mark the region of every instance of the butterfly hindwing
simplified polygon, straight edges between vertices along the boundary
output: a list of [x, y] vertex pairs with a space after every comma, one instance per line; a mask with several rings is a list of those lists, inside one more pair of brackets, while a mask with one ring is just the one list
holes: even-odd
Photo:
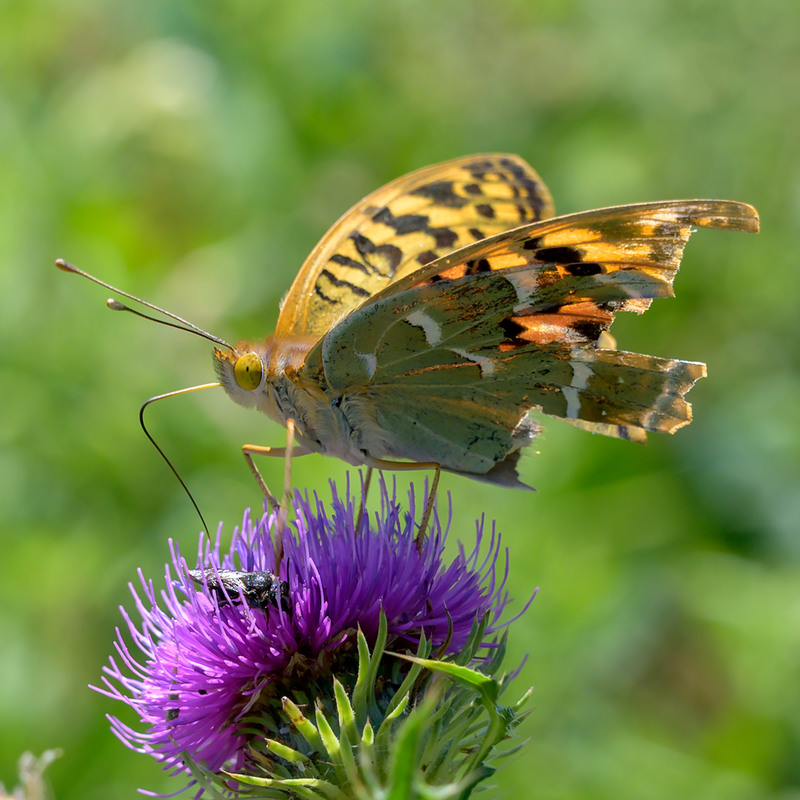
[[[407, 393], [411, 406], [420, 398], [427, 405], [440, 410], [439, 399], [460, 400], [465, 398], [489, 410], [489, 416], [495, 419], [499, 406], [512, 409], [517, 422], [525, 410], [538, 406], [546, 414], [587, 422], [671, 432], [690, 420], [689, 409], [682, 397], [704, 370], [701, 365], [596, 348], [598, 339], [614, 318], [608, 306], [626, 301], [634, 291], [662, 297], [665, 285], [632, 269], [621, 273], [618, 283], [606, 284], [594, 276], [567, 276], [557, 284], [549, 284], [540, 299], [517, 267], [508, 272], [464, 277], [430, 286], [415, 287], [384, 301], [367, 304], [339, 336], [326, 336], [322, 351], [325, 374], [332, 387], [343, 392], [367, 385], [377, 409], [385, 403], [376, 393]], [[607, 430], [603, 433], [637, 439], [635, 433]], [[603, 302], [593, 302], [595, 293]]]
[[391, 283], [446, 254], [510, 228], [553, 215], [551, 195], [535, 171], [520, 156], [491, 154], [465, 157], [412, 172], [375, 191], [347, 212], [326, 234], [308, 257], [284, 300], [276, 331], [280, 335], [322, 335], [342, 316]]
[[367, 390], [377, 427], [391, 432], [395, 456], [416, 460], [433, 459], [446, 468], [505, 485], [520, 485], [515, 470], [508, 468], [516, 464], [518, 449], [531, 441], [538, 427], [524, 416], [532, 407], [576, 423], [590, 431], [632, 440], [643, 440], [645, 430], [671, 431], [690, 421], [690, 408], [682, 396], [705, 371], [703, 365], [613, 351], [584, 351], [582, 359], [552, 352], [534, 356], [539, 365], [536, 374], [531, 374], [531, 354], [521, 351], [501, 361], [484, 360], [496, 371], [488, 379], [480, 364], [429, 370], [398, 383], [375, 383]]
[[534, 435], [524, 415], [534, 407], [596, 433], [642, 440], [645, 431], [673, 432], [692, 418], [683, 396], [705, 372], [705, 365], [605, 349], [602, 338], [619, 310], [644, 311], [653, 298], [669, 296], [685, 243], [694, 226], [753, 230], [757, 219], [749, 206], [721, 201], [685, 201], [605, 209], [527, 225], [448, 255], [387, 287], [342, 319], [310, 353], [306, 364], [320, 366], [332, 390], [368, 397], [373, 413], [362, 422], [389, 432], [395, 456], [418, 460], [437, 459], [446, 468], [514, 484], [517, 449]]

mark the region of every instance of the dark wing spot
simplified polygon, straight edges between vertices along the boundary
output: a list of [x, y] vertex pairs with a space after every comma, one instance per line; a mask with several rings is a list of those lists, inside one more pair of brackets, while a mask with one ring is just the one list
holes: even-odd
[[349, 236], [353, 241], [358, 252], [363, 256], [373, 253], [375, 250], [375, 245], [372, 241], [362, 234], [356, 231]]
[[366, 274], [370, 274], [371, 272], [366, 265], [349, 257], [342, 254], [334, 254], [329, 260], [334, 263], [360, 270]]
[[479, 204], [474, 207], [479, 215], [486, 218], [491, 219], [495, 217], [495, 213], [494, 209], [491, 205], [487, 204]]
[[500, 323], [500, 327], [506, 337], [503, 343], [507, 345], [516, 345], [526, 343], [519, 337], [528, 329], [522, 325], [510, 318], [505, 318]]
[[394, 274], [402, 259], [402, 252], [400, 248], [394, 245], [387, 244], [378, 247], [375, 252], [375, 256], [384, 261], [382, 265], [388, 268], [386, 271], [375, 268], [379, 274], [391, 276]]
[[582, 262], [571, 264], [565, 266], [566, 271], [571, 275], [578, 277], [591, 276], [603, 273], [605, 272], [605, 267], [599, 263], [593, 262]]
[[480, 259], [470, 260], [465, 263], [465, 274], [469, 275], [490, 272], [492, 271], [490, 264], [487, 259], [482, 258]]
[[571, 326], [574, 331], [588, 341], [595, 342], [599, 338], [600, 334], [606, 327], [603, 323], [595, 321], [587, 321], [574, 322]]
[[486, 238], [484, 233], [480, 229], [474, 228], [470, 228], [468, 231], [471, 236], [477, 241], [481, 240]]
[[519, 186], [523, 189], [532, 210], [534, 219], [540, 219], [544, 200], [540, 184], [529, 176], [520, 164], [504, 158], [499, 162], [513, 177]]
[[557, 247], [541, 248], [535, 255], [536, 259], [542, 262], [562, 264], [569, 264], [581, 261], [581, 255], [580, 251], [572, 247], [564, 246]]
[[673, 222], [663, 222], [654, 226], [652, 230], [652, 237], [657, 238], [672, 238], [676, 236], [678, 226]]
[[414, 214], [408, 214], [399, 216], [394, 218], [394, 222], [392, 226], [399, 235], [415, 232], [423, 231], [428, 228], [429, 216]]
[[494, 167], [493, 163], [490, 160], [484, 159], [482, 160], [477, 160], [468, 164], [465, 164], [464, 167], [473, 177], [476, 181], [483, 181], [487, 173], [492, 171]]
[[437, 254], [429, 250], [421, 253], [417, 256], [417, 260], [421, 265], [425, 265], [437, 259]]
[[372, 218], [372, 221], [386, 225], [394, 229], [398, 235], [403, 235], [409, 233], [428, 230], [429, 216], [418, 214], [407, 214], [398, 216], [394, 216], [388, 208], [384, 207], [377, 212]]
[[[324, 277], [328, 281], [334, 286], [338, 288], [344, 288], [357, 295], [364, 297], [370, 296], [370, 292], [365, 289], [346, 280], [338, 278], [326, 268], [320, 271], [320, 278]], [[318, 282], [315, 286], [315, 292], [324, 299], [330, 302], [334, 302], [322, 294]]]
[[446, 227], [428, 229], [426, 232], [433, 236], [437, 248], [453, 248], [459, 238], [456, 232]]
[[[435, 247], [442, 250], [452, 250], [458, 241], [458, 236], [456, 232], [444, 226], [431, 229], [429, 216], [420, 214], [393, 215], [388, 208], [384, 206], [371, 218], [376, 222], [380, 223], [392, 228], [399, 236], [415, 233], [425, 233], [434, 239]], [[394, 254], [389, 254], [383, 249], [389, 245], [376, 247], [372, 242], [362, 235], [354, 232], [351, 236], [358, 250], [362, 254], [369, 265], [373, 266], [367, 256], [373, 252], [381, 254], [391, 262], [394, 262]], [[398, 249], [397, 254], [397, 262], [391, 265], [392, 275], [403, 256]], [[437, 182], [421, 188], [429, 189], [448, 182]]]
[[321, 289], [318, 283], [314, 285], [313, 292], [322, 300], [327, 303], [331, 305], [336, 305], [337, 301], [325, 294]]
[[474, 183], [471, 183], [464, 186], [464, 190], [469, 194], [476, 195], [483, 193], [479, 185]]
[[[394, 273], [402, 258], [402, 251], [395, 245], [383, 245], [377, 246], [368, 238], [355, 230], [350, 236], [359, 254], [363, 257], [365, 265], [373, 272], [384, 277], [391, 277]], [[370, 293], [365, 292], [365, 296]]]
[[386, 221], [394, 218], [391, 212], [386, 205], [375, 212], [372, 217], [372, 221], [379, 223], [388, 223]]
[[540, 245], [541, 237], [532, 237], [524, 242], [522, 245], [522, 249], [527, 250], [535, 250], [539, 249]]
[[435, 181], [428, 184], [418, 187], [410, 192], [410, 194], [427, 198], [437, 204], [449, 207], [460, 208], [467, 204], [468, 200], [458, 195], [454, 190], [452, 181]]

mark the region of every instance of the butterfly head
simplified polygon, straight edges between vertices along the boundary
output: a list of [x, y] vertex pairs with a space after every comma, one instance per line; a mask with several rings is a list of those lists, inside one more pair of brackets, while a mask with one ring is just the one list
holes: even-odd
[[264, 405], [269, 394], [265, 389], [298, 370], [302, 365], [309, 350], [316, 341], [315, 337], [292, 337], [275, 335], [260, 342], [242, 341], [230, 349], [214, 348], [214, 364], [219, 379], [227, 394], [236, 402], [246, 407], [258, 407], [270, 414]]
[[229, 396], [238, 403], [247, 407], [256, 406], [265, 384], [268, 372], [267, 367], [268, 355], [264, 346], [257, 346], [249, 342], [241, 342], [232, 350], [214, 348], [214, 365], [221, 384]]

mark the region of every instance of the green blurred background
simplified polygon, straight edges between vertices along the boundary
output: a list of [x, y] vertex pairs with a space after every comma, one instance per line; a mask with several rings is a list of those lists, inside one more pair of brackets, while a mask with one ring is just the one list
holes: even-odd
[[[150, 395], [214, 379], [205, 342], [104, 309], [105, 291], [54, 269], [53, 259], [61, 256], [228, 339], [267, 335], [276, 321], [278, 303], [308, 251], [339, 214], [370, 190], [411, 169], [472, 152], [511, 151], [526, 157], [548, 182], [561, 213], [636, 201], [703, 196], [751, 201], [763, 216], [761, 236], [700, 231], [688, 245], [675, 300], [658, 302], [644, 318], [620, 318], [613, 329], [624, 349], [709, 362], [709, 376], [692, 393], [696, 422], [671, 438], [652, 438], [646, 447], [593, 437], [553, 421], [522, 468], [537, 494], [513, 493], [447, 475], [442, 482], [456, 506], [453, 532], [469, 541], [480, 512], [495, 518], [511, 551], [509, 585], [520, 607], [536, 585], [542, 588], [528, 614], [513, 627], [510, 665], [529, 654], [514, 694], [535, 683], [524, 753], [498, 773], [496, 787], [513, 798], [800, 798], [800, 431], [798, 218], [800, 214], [800, 7], [795, 0], [545, 0], [336, 2], [4, 0], [0, 4], [0, 443], [0, 780], [13, 785], [18, 754], [58, 746], [66, 753], [49, 771], [58, 800], [134, 797], [135, 789], [176, 790], [154, 761], [125, 750], [109, 732], [103, 715], [125, 710], [85, 688], [99, 680], [137, 566], [158, 579], [171, 535], [190, 553], [198, 538], [199, 522], [180, 488], [139, 430], [136, 414]], [[259, 496], [238, 450], [243, 441], [281, 444], [281, 430], [213, 391], [157, 405], [149, 416], [153, 432], [194, 491], [208, 519], [232, 526]], [[296, 461], [295, 485], [325, 491], [328, 477], [344, 478], [344, 466], [318, 456]], [[266, 464], [266, 479], [279, 482], [281, 464]]]

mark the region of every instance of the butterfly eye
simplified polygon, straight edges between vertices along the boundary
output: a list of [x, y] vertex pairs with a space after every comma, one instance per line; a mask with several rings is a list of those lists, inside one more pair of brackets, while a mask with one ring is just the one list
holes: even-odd
[[234, 367], [234, 377], [239, 387], [248, 391], [252, 391], [260, 385], [263, 371], [261, 358], [256, 353], [250, 352], [239, 357], [236, 361]]

